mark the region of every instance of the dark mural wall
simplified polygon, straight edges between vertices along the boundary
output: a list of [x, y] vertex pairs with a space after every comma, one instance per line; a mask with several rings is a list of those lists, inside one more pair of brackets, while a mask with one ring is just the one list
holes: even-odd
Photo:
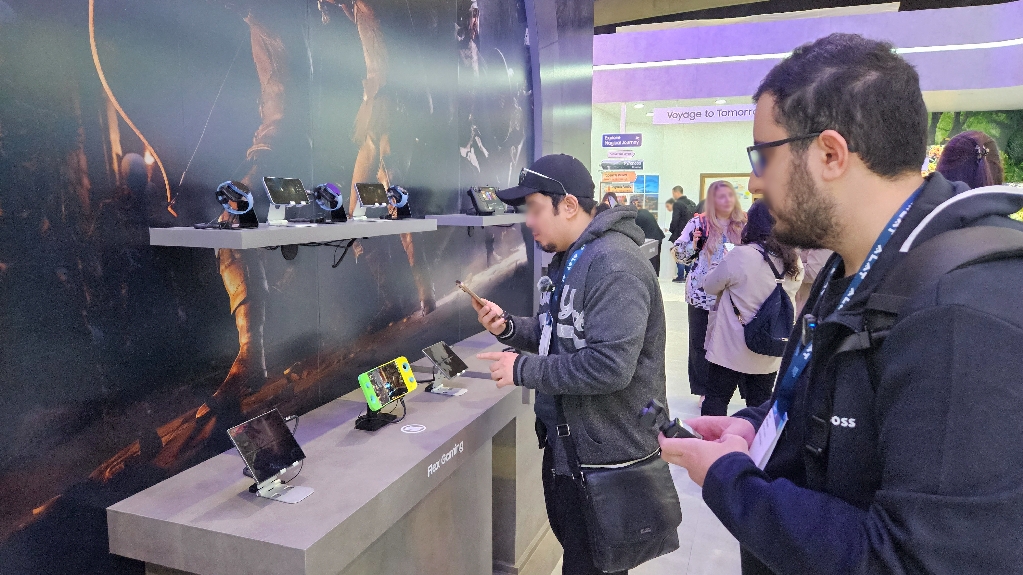
[[453, 280], [461, 279], [518, 314], [531, 310], [531, 247], [521, 228], [443, 228], [437, 232], [361, 240], [335, 268], [341, 249], [303, 246], [292, 262], [273, 250], [214, 250], [148, 247], [149, 226], [185, 226], [222, 216], [212, 192], [222, 180], [244, 180], [256, 193], [258, 214], [264, 219], [268, 205], [260, 183], [262, 176], [300, 177], [308, 188], [329, 180], [349, 190], [354, 182], [380, 182], [409, 188], [415, 214], [459, 212], [467, 186], [510, 184], [531, 158], [533, 114], [524, 8], [518, 0], [282, 0], [278, 1], [0, 0], [0, 437], [0, 573], [140, 573], [140, 565], [107, 554], [105, 507], [230, 447], [224, 429], [275, 406], [286, 414], [305, 412], [356, 388], [356, 374], [401, 354], [417, 360], [421, 348], [439, 340], [456, 341], [480, 331], [466, 297], [453, 293]]

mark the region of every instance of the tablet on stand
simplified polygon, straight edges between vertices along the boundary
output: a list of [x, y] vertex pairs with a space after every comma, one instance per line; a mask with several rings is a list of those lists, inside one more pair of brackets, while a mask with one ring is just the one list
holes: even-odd
[[446, 387], [443, 383], [436, 381], [438, 375], [448, 379], [455, 379], [468, 370], [468, 365], [444, 342], [439, 342], [424, 349], [423, 353], [434, 364], [434, 380], [426, 387], [425, 391], [436, 394], [454, 397], [459, 396], [467, 392], [466, 388], [458, 388]]

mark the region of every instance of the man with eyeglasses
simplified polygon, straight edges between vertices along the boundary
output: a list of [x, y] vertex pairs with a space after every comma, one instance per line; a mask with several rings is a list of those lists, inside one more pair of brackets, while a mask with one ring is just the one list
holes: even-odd
[[[686, 468], [713, 512], [740, 542], [743, 574], [969, 574], [1020, 573], [1023, 568], [1023, 321], [1023, 259], [980, 259], [916, 286], [913, 295], [894, 298], [882, 282], [913, 255], [912, 248], [945, 233], [994, 225], [993, 232], [1019, 238], [1020, 224], [1007, 217], [1023, 206], [1023, 193], [995, 187], [979, 195], [936, 174], [922, 178], [929, 120], [916, 71], [887, 44], [854, 35], [836, 34], [801, 47], [769, 73], [757, 91], [750, 191], [762, 194], [776, 220], [775, 232], [781, 241], [805, 249], [827, 248], [837, 252], [819, 275], [789, 341], [772, 400], [729, 417], [700, 417], [689, 422], [705, 439], [661, 439], [664, 459]], [[956, 257], [952, 248], [931, 262]], [[895, 323], [883, 328], [875, 320], [886, 317]]]
[[[526, 205], [526, 225], [542, 250], [555, 254], [541, 287], [542, 299], [538, 317], [510, 317], [495, 303], [475, 304], [482, 325], [510, 347], [530, 353], [481, 353], [478, 357], [492, 361], [491, 374], [499, 387], [515, 385], [536, 390], [537, 434], [544, 452], [543, 480], [547, 509], [552, 529], [564, 548], [564, 575], [597, 575], [583, 513], [581, 490], [572, 475], [564, 440], [570, 434], [580, 464], [594, 466], [616, 465], [657, 456], [657, 436], [639, 425], [638, 415], [651, 399], [665, 402], [665, 317], [657, 277], [640, 249], [646, 238], [635, 222], [637, 210], [629, 206], [596, 209], [595, 186], [587, 169], [578, 159], [562, 154], [544, 156], [520, 173], [519, 186], [497, 192], [500, 199], [510, 205]], [[557, 404], [561, 400], [566, 424], [560, 425]]]

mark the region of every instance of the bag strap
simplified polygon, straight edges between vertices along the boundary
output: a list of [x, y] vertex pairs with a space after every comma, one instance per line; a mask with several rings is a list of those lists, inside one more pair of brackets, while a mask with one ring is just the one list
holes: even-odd
[[580, 481], [582, 477], [580, 469], [580, 464], [574, 440], [571, 434], [571, 428], [567, 421], [565, 414], [561, 395], [554, 396], [558, 422], [556, 430], [557, 438], [561, 442], [566, 454], [568, 466], [574, 480]]
[[[868, 299], [864, 316], [864, 330], [848, 336], [839, 343], [834, 354], [856, 351], [867, 352], [872, 387], [876, 390], [882, 367], [876, 352], [906, 311], [906, 305], [926, 287], [935, 285], [945, 274], [977, 264], [1006, 259], [1023, 259], [1023, 232], [1014, 228], [995, 226], [978, 226], [947, 231], [909, 250], [903, 260], [885, 276], [878, 288]], [[820, 392], [812, 403], [805, 447], [809, 457], [807, 461], [807, 478], [811, 485], [823, 485], [827, 447], [832, 426], [830, 420], [834, 405], [835, 389], [832, 385]]]
[[776, 280], [779, 284], [783, 279], [783, 274], [779, 272], [777, 268], [771, 259], [769, 254], [766, 248], [761, 244], [756, 244], [761, 248], [756, 251], [759, 251], [763, 257], [766, 263], [769, 265]]

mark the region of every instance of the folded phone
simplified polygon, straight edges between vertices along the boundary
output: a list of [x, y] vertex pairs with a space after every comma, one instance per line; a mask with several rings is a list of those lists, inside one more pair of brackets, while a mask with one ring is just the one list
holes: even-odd
[[388, 404], [401, 398], [416, 388], [417, 384], [407, 359], [403, 356], [359, 375], [358, 380], [371, 411], [378, 411]]

